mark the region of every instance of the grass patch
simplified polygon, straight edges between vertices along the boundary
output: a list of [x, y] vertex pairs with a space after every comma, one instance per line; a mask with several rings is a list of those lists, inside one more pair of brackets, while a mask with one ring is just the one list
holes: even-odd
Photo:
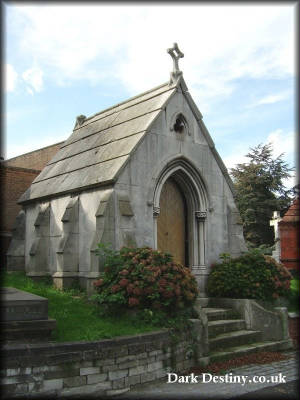
[[125, 335], [132, 335], [160, 329], [159, 326], [148, 322], [140, 321], [133, 317], [123, 315], [119, 315], [110, 317], [104, 316], [100, 316], [100, 307], [89, 301], [85, 293], [79, 289], [59, 290], [53, 287], [49, 280], [46, 279], [38, 283], [34, 281], [21, 272], [15, 273], [3, 273], [1, 277], [1, 286], [12, 287], [22, 290], [44, 297], [48, 299], [48, 317], [56, 319], [57, 327], [53, 332], [52, 340], [56, 342], [75, 341], [89, 341]]

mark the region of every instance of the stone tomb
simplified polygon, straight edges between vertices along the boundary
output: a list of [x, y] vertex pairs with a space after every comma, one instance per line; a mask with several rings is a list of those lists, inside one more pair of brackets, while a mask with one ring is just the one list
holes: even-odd
[[173, 254], [175, 260], [190, 268], [198, 283], [201, 297], [206, 298], [206, 281], [212, 264], [219, 261], [219, 254], [226, 252], [236, 257], [246, 250], [242, 229], [242, 222], [234, 200], [234, 188], [228, 172], [217, 151], [200, 112], [190, 94], [178, 65], [179, 59], [184, 56], [176, 44], [168, 52], [173, 58], [174, 68], [169, 81], [159, 86], [91, 116], [78, 115], [73, 132], [18, 201], [23, 208], [19, 215], [19, 223], [14, 232], [7, 256], [7, 267], [9, 271], [19, 270], [22, 264], [27, 275], [36, 280], [49, 275], [57, 287], [62, 288], [70, 286], [76, 282], [90, 293], [93, 289], [93, 283], [99, 276], [103, 267], [96, 254], [97, 243], [107, 243], [117, 250], [123, 246], [132, 247], [150, 247]]
[[50, 340], [51, 332], [56, 326], [56, 320], [48, 318], [48, 299], [11, 287], [1, 288], [1, 307], [2, 323], [1, 321], [2, 339], [6, 342], [14, 342], [18, 341], [27, 342], [35, 342]]

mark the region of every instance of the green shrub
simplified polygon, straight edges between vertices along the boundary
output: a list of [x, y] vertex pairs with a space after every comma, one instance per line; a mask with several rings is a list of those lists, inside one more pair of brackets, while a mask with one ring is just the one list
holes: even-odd
[[173, 261], [172, 256], [169, 254], [154, 250], [148, 247], [140, 248], [123, 248], [118, 252], [110, 249], [100, 244], [98, 253], [105, 262], [104, 271], [98, 280], [93, 283], [98, 293], [94, 295], [94, 299], [107, 308], [111, 312], [123, 309], [165, 311], [170, 312], [192, 306], [196, 299], [198, 292], [197, 282], [189, 269]]
[[292, 279], [291, 284], [290, 290], [288, 296], [288, 303], [289, 301], [288, 307], [288, 311], [295, 311], [299, 312], [299, 279]]
[[270, 301], [282, 296], [286, 297], [289, 294], [291, 275], [287, 269], [281, 264], [276, 262], [272, 257], [262, 254], [256, 250], [252, 250], [236, 258], [232, 258], [227, 254], [223, 254], [219, 257], [224, 261], [212, 266], [212, 270], [208, 278], [207, 289], [209, 295], [215, 297], [243, 298], [267, 300]]
[[246, 245], [249, 251], [257, 250], [260, 253], [264, 255], [268, 255], [272, 256], [272, 253], [275, 249], [275, 245], [263, 244], [259, 245], [261, 246], [256, 247], [250, 242], [246, 242]]

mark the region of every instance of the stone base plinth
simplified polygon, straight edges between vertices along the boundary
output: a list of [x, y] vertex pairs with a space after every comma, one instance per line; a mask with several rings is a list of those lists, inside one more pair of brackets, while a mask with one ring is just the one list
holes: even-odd
[[52, 275], [53, 283], [54, 286], [58, 289], [69, 289], [73, 287], [79, 283], [78, 274], [75, 272], [56, 272], [56, 273]]
[[25, 271], [25, 257], [23, 256], [17, 256], [7, 255], [6, 260], [6, 267], [8, 272], [12, 272]]
[[80, 287], [86, 291], [88, 295], [89, 296], [90, 296], [95, 293], [95, 289], [93, 284], [98, 278], [99, 280], [99, 272], [89, 272], [87, 273], [81, 273], [79, 276], [79, 281]]
[[56, 326], [56, 319], [42, 319], [44, 320], [20, 321], [13, 321], [1, 322], [0, 325], [2, 334], [0, 339], [6, 343], [13, 343], [18, 342], [25, 343], [46, 342], [51, 340], [51, 335], [52, 331]]
[[11, 287], [1, 288], [1, 308], [2, 320], [0, 324], [0, 327], [2, 334], [0, 339], [6, 343], [19, 343], [44, 342], [50, 340], [52, 331], [56, 326], [56, 321], [53, 319], [48, 319], [48, 299]]

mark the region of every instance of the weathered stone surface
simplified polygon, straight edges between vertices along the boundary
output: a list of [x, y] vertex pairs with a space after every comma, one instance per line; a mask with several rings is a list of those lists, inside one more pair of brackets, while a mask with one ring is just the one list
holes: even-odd
[[79, 352], [72, 352], [68, 353], [65, 353], [55, 354], [47, 356], [47, 363], [50, 365], [54, 365], [60, 363], [67, 363], [81, 360], [81, 353]]
[[[75, 376], [71, 377], [65, 378], [63, 380], [63, 386], [66, 387], [72, 387], [81, 386], [87, 383], [87, 377], [85, 376]], [[94, 383], [96, 382], [92, 382], [90, 383]]]
[[[83, 125], [66, 141], [53, 160], [44, 169], [32, 184], [30, 193], [27, 194], [27, 198], [21, 198], [25, 200], [41, 197], [48, 193], [51, 187], [52, 193], [59, 193], [74, 188], [74, 181], [81, 187], [99, 182], [92, 179], [87, 179], [88, 170], [89, 166], [93, 166], [101, 163], [101, 170], [106, 167], [105, 163], [112, 159], [110, 167], [111, 175], [104, 174], [101, 178], [102, 183], [110, 179], [112, 179], [122, 165], [118, 161], [118, 157], [124, 156], [130, 153], [144, 134], [148, 126], [157, 117], [158, 111], [168, 98], [174, 93], [174, 89], [167, 88], [170, 90], [157, 96], [135, 104], [118, 112], [112, 114], [87, 125]], [[113, 127], [117, 128], [113, 134], [118, 140], [113, 142], [110, 134], [109, 142], [101, 144], [97, 146], [96, 132], [100, 132]], [[76, 150], [69, 149], [75, 144], [91, 135], [91, 145], [85, 140], [84, 145], [85, 151], [81, 148], [81, 153], [76, 154]], [[144, 124], [136, 125], [135, 119], [148, 113], [148, 118], [144, 120]], [[51, 183], [55, 176], [60, 181], [60, 185], [55, 186]], [[127, 133], [123, 139], [118, 132], [118, 131]], [[103, 135], [98, 135], [103, 141]], [[126, 122], [128, 126], [122, 127]], [[89, 146], [94, 148], [89, 150]]]
[[85, 385], [77, 387], [69, 388], [64, 388], [59, 394], [60, 397], [70, 397], [81, 396], [85, 398], [90, 395], [95, 395], [100, 396], [100, 398], [104, 396], [107, 390], [111, 389], [113, 383], [109, 382], [102, 382], [97, 384]]
[[148, 364], [148, 371], [151, 372], [159, 369], [162, 368], [162, 361], [156, 361], [158, 362], [153, 362]]
[[112, 388], [115, 389], [121, 389], [125, 387], [126, 386], [125, 379], [125, 378], [118, 378], [120, 379], [116, 379], [112, 381]]
[[135, 386], [133, 385], [139, 384], [141, 383], [141, 379], [140, 375], [132, 375], [134, 376], [129, 376], [128, 379], [128, 384], [131, 386]]
[[107, 365], [102, 367], [102, 371], [104, 372], [117, 371], [119, 367], [117, 366], [119, 365], [115, 364], [113, 365]]
[[88, 367], [84, 368], [80, 368], [80, 375], [85, 375], [96, 374], [100, 372], [100, 368], [98, 367]]
[[10, 287], [2, 287], [1, 290], [1, 313], [3, 321], [14, 321], [39, 320], [48, 319], [48, 299], [23, 291]]
[[131, 376], [141, 374], [147, 371], [148, 369], [147, 363], [146, 365], [140, 366], [129, 368], [129, 376]]
[[115, 358], [117, 359], [115, 360], [117, 364], [125, 362], [131, 361], [136, 359], [136, 356], [132, 355], [128, 355], [124, 356]]
[[[156, 216], [152, 213], [159, 208], [161, 188], [169, 178], [175, 180], [187, 204], [188, 224], [188, 263], [198, 283], [201, 297], [205, 297], [205, 288], [211, 264], [219, 259], [219, 253], [230, 252], [235, 255], [245, 249], [239, 217], [234, 203], [233, 185], [226, 169], [203, 122], [201, 113], [195, 104], [181, 75], [175, 83], [163, 85], [81, 121], [53, 159], [49, 163], [19, 201], [26, 208], [26, 231], [25, 252], [26, 270], [31, 268], [30, 250], [35, 248], [35, 234], [33, 228], [41, 204], [48, 200], [51, 210], [50, 218], [49, 261], [47, 265], [56, 284], [70, 284], [76, 280], [91, 293], [93, 289], [92, 281], [97, 279], [102, 267], [95, 253], [97, 242], [111, 243], [114, 249], [129, 246], [139, 247], [148, 246], [155, 248], [159, 247]], [[69, 217], [65, 215], [66, 205], [74, 195], [78, 199], [78, 229], [67, 237], [65, 226]], [[128, 350], [130, 355], [162, 349], [166, 344], [160, 341], [155, 345], [149, 337], [149, 343], [133, 343]], [[186, 123], [181, 134], [173, 127], [179, 114]], [[112, 191], [109, 201], [102, 196], [106, 190]], [[122, 353], [109, 355], [108, 358], [121, 357]], [[64, 275], [73, 271], [73, 276]]]
[[114, 396], [123, 394], [129, 391], [131, 389], [127, 387], [126, 388], [120, 389], [115, 389], [107, 390], [106, 393], [107, 396]]
[[75, 368], [72, 366], [71, 366], [67, 368], [60, 367], [62, 368], [56, 368], [56, 370], [52, 370], [46, 371], [44, 373], [44, 377], [45, 379], [64, 378], [72, 377], [76, 376], [80, 374], [80, 372], [79, 368]]
[[106, 373], [102, 373], [104, 374], [95, 374], [87, 375], [87, 384], [93, 384], [101, 382], [106, 381], [108, 377], [108, 374]]
[[228, 308], [232, 308], [241, 315], [244, 320], [245, 320], [247, 329], [257, 330], [261, 331], [261, 340], [266, 341], [283, 340], [288, 339], [287, 319], [288, 321], [287, 309], [283, 307], [275, 308], [273, 310], [264, 308], [269, 305], [264, 303], [260, 304], [254, 300], [244, 299], [214, 298], [210, 298], [210, 304], [216, 306], [222, 306]]
[[139, 360], [136, 360], [135, 358], [135, 360], [123, 362], [118, 364], [118, 366], [120, 369], [124, 369], [134, 367], [138, 365], [139, 365]]
[[32, 368], [30, 367], [26, 367], [28, 368], [18, 368], [8, 369], [4, 370], [6, 376], [26, 375], [30, 375], [32, 372]]
[[156, 378], [156, 373], [154, 372], [147, 372], [141, 375], [141, 383], [143, 383], [155, 380]]
[[114, 380], [122, 378], [128, 376], [128, 369], [121, 370], [119, 369], [115, 371], [111, 371], [108, 373], [109, 379], [110, 380]]
[[57, 378], [59, 379], [44, 380], [43, 383], [43, 388], [45, 391], [52, 390], [58, 390], [63, 388], [63, 379], [61, 378]]
[[95, 366], [99, 366], [102, 367], [107, 366], [111, 366], [115, 364], [116, 364], [116, 362], [114, 358], [110, 358], [112, 359], [104, 359], [96, 360], [95, 362]]

